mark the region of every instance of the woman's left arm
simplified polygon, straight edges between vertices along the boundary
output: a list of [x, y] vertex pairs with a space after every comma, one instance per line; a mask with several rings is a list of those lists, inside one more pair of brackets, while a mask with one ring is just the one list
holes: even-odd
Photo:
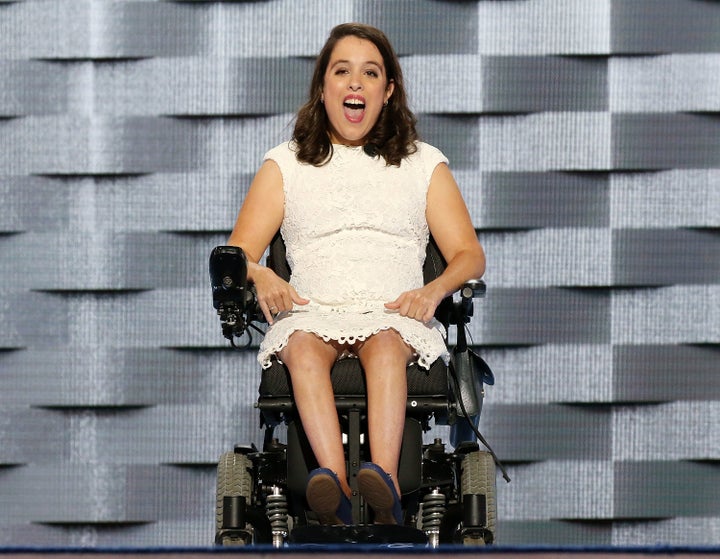
[[482, 277], [485, 270], [485, 253], [479, 242], [467, 208], [458, 186], [447, 165], [443, 163], [437, 166], [432, 175], [427, 196], [426, 218], [431, 233], [447, 263], [445, 271], [437, 278], [423, 287], [403, 293], [396, 300], [385, 305], [388, 309], [397, 310], [402, 315], [426, 322], [431, 320], [439, 303], [446, 297], [458, 289], [468, 280]]

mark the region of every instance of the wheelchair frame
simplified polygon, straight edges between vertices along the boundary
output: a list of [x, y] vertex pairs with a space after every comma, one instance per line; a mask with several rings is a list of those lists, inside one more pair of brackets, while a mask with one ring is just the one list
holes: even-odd
[[[408, 401], [398, 475], [405, 521], [403, 526], [372, 525], [372, 514], [357, 491], [356, 478], [361, 462], [369, 459], [366, 432], [365, 394], [355, 389], [346, 393], [336, 388], [336, 406], [344, 435], [354, 521], [352, 526], [320, 526], [305, 501], [304, 492], [307, 473], [317, 465], [294, 407], [289, 377], [280, 364], [274, 368], [282, 386], [277, 393], [267, 389], [264, 374], [257, 403], [264, 432], [263, 448], [239, 445], [219, 458], [217, 476], [215, 544], [221, 545], [269, 544], [277, 548], [287, 544], [336, 543], [402, 543], [435, 547], [447, 543], [470, 545], [492, 544], [496, 536], [496, 457], [490, 448], [480, 449], [476, 437], [488, 446], [476, 428], [484, 395], [483, 381], [491, 385], [494, 379], [488, 366], [467, 347], [465, 327], [473, 313], [473, 299], [484, 296], [486, 284], [477, 280], [462, 286], [458, 300], [449, 297], [439, 305], [436, 316], [446, 327], [457, 326], [457, 340], [449, 367], [436, 362], [428, 374], [409, 367]], [[214, 302], [223, 326], [223, 333], [232, 343], [256, 322], [264, 321], [246, 279], [246, 259], [238, 247], [216, 247], [210, 258], [210, 272]], [[290, 278], [282, 240], [278, 234], [271, 245], [268, 263], [281, 277]], [[426, 282], [440, 274], [445, 263], [431, 238], [424, 269]], [[440, 438], [423, 445], [423, 433], [429, 431], [431, 419], [437, 425], [450, 425], [454, 450], [449, 450]], [[411, 390], [411, 374], [435, 377], [432, 389]], [[287, 443], [280, 443], [274, 432], [280, 424], [287, 424]], [[343, 374], [333, 369], [333, 382]]]

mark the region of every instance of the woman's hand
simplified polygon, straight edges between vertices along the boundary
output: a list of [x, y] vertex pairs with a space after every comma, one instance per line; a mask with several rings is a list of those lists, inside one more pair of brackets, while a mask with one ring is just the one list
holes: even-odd
[[273, 271], [269, 268], [256, 264], [250, 265], [249, 277], [255, 285], [258, 303], [260, 308], [269, 324], [273, 325], [275, 316], [282, 312], [292, 310], [294, 304], [303, 305], [309, 303], [309, 300], [299, 296], [295, 289], [287, 282], [281, 278]]
[[385, 308], [398, 311], [400, 315], [415, 319], [421, 322], [426, 323], [430, 321], [434, 316], [437, 307], [445, 296], [444, 292], [436, 287], [432, 282], [424, 286], [424, 287], [404, 292], [396, 299], [391, 302], [385, 303]]

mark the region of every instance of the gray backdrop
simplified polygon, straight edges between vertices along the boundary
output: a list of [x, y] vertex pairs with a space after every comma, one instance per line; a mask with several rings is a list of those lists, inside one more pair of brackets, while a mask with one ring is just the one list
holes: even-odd
[[252, 175], [268, 148], [289, 137], [294, 112], [305, 97], [314, 55], [336, 23], [358, 19], [384, 28], [401, 54], [411, 97], [424, 138], [448, 154], [487, 253], [489, 294], [472, 325], [472, 337], [496, 372], [497, 385], [489, 391], [481, 427], [511, 471], [512, 483], [498, 482], [498, 539], [504, 544], [719, 544], [720, 533], [720, 2], [703, 0], [526, 0], [478, 1], [342, 0], [204, 1], [0, 0], [0, 545], [208, 545], [213, 541], [215, 460], [235, 443], [261, 442], [254, 402], [258, 375], [254, 353], [229, 352], [211, 306], [207, 269], [210, 248], [225, 241]]

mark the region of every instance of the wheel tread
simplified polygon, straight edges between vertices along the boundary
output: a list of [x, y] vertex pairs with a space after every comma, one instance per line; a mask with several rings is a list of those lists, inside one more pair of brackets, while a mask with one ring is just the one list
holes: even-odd
[[221, 530], [223, 521], [223, 505], [224, 497], [243, 496], [250, 505], [252, 493], [252, 463], [247, 456], [230, 451], [223, 454], [218, 462], [217, 475], [216, 510], [216, 530]]
[[463, 459], [461, 465], [461, 489], [462, 495], [469, 494], [476, 494], [485, 495], [486, 501], [486, 509], [487, 529], [495, 536], [497, 516], [496, 489], [496, 470], [494, 461], [491, 454], [486, 451], [477, 450], [466, 455]]

